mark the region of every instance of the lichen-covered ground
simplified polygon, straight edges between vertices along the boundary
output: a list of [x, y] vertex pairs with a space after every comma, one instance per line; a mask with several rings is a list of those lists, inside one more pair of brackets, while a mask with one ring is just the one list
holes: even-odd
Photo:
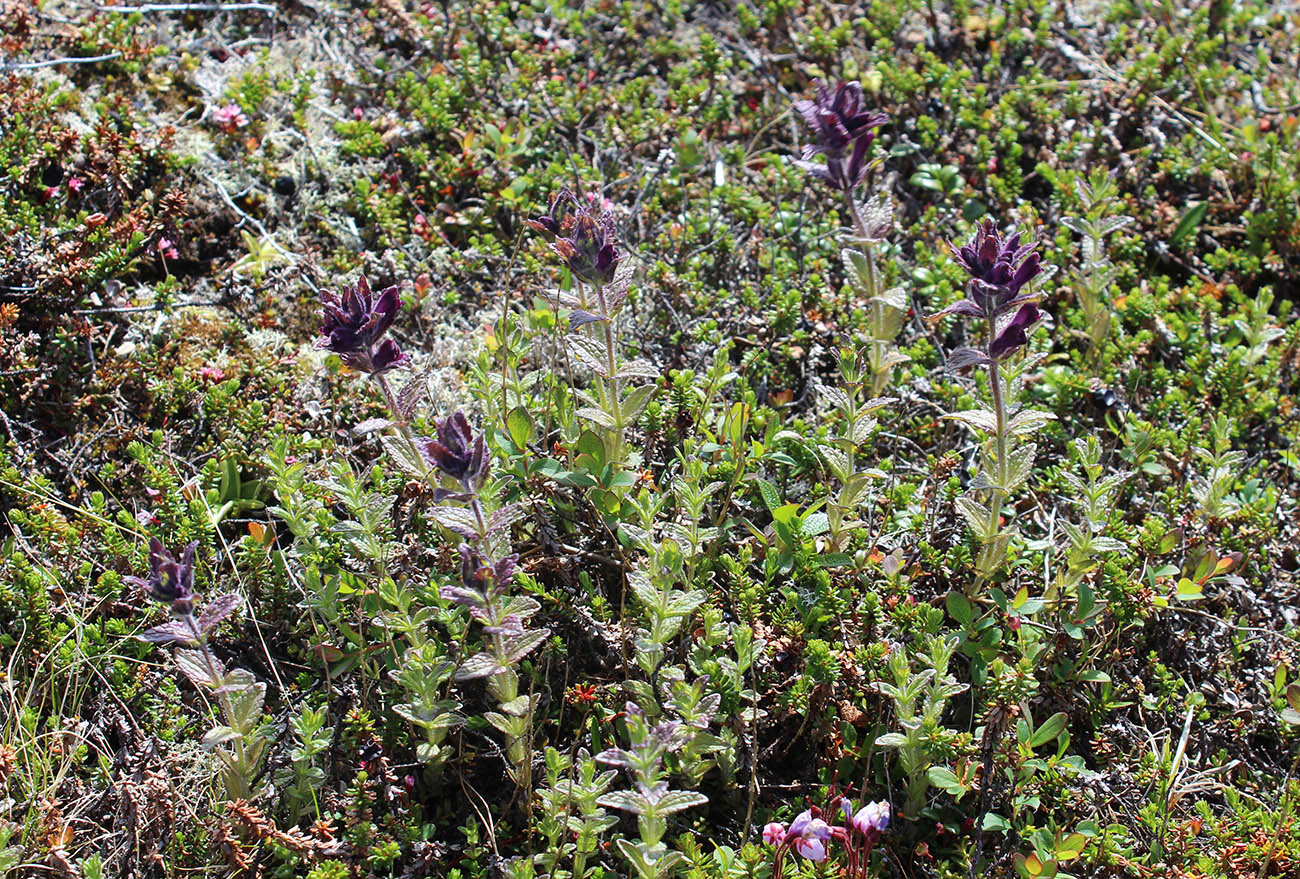
[[[2, 0], [0, 44], [0, 873], [22, 876], [595, 877], [1255, 877], [1300, 875], [1300, 609], [1297, 605], [1300, 346], [1300, 8], [1289, 2], [652, 2], [236, 2], [129, 6]], [[1027, 468], [1006, 491], [988, 487], [998, 450], [990, 382], [970, 315], [927, 320], [974, 289], [954, 253], [984, 222], [1036, 244], [1046, 270], [1031, 282], [1043, 320], [1001, 368], [1020, 376], [1003, 390], [1034, 416], [1010, 442]], [[867, 280], [845, 199], [796, 163], [816, 135], [792, 104], [852, 80], [882, 113], [859, 198], [892, 205]], [[321, 300], [364, 278], [401, 292], [388, 335], [412, 360], [386, 375], [401, 415], [356, 360], [320, 347]], [[610, 212], [628, 297], [607, 309], [532, 225], [566, 186], [584, 211]], [[151, 537], [177, 556], [193, 541], [203, 637], [158, 635], [169, 610], [146, 596]], [[446, 458], [413, 455], [462, 409], [489, 471], [466, 492]], [[762, 834], [815, 806], [835, 830], [820, 861]], [[844, 819], [839, 799], [890, 803], [890, 826], [869, 836]], [[895, 363], [857, 383], [841, 351], [888, 354]], [[462, 569], [463, 543], [485, 567], [517, 554], [517, 572]], [[484, 537], [472, 511], [500, 514]]]

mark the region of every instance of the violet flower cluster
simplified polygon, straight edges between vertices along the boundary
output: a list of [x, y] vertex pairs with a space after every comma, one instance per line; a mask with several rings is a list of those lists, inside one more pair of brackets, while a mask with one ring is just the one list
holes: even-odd
[[791, 850], [811, 861], [822, 862], [829, 856], [828, 843], [832, 840], [838, 841], [845, 850], [847, 861], [845, 874], [852, 879], [866, 876], [870, 852], [879, 841], [890, 823], [890, 807], [887, 801], [868, 802], [855, 812], [850, 799], [842, 798], [839, 805], [846, 822], [842, 825], [832, 825], [823, 820], [821, 810], [813, 807], [801, 813], [788, 825], [777, 822], [767, 823], [762, 832], [763, 841], [775, 850], [774, 878], [781, 879], [784, 855]]
[[394, 339], [382, 339], [395, 320], [400, 306], [399, 288], [395, 285], [373, 294], [366, 278], [362, 275], [355, 285], [348, 285], [338, 294], [326, 292], [322, 295], [323, 315], [322, 337], [316, 341], [316, 348], [328, 350], [338, 355], [346, 365], [371, 375], [380, 375], [392, 369], [404, 367], [410, 362], [410, 356], [402, 352]]
[[186, 546], [179, 559], [165, 548], [157, 537], [150, 540], [149, 575], [145, 577], [127, 576], [125, 580], [143, 590], [152, 599], [167, 606], [173, 618], [140, 634], [140, 640], [161, 645], [174, 644], [181, 648], [174, 653], [178, 667], [192, 683], [211, 692], [220, 706], [224, 724], [216, 726], [205, 735], [204, 742], [211, 745], [230, 743], [233, 750], [218, 750], [222, 776], [231, 798], [247, 798], [268, 741], [258, 730], [267, 685], [255, 681], [251, 673], [239, 668], [228, 670], [208, 646], [208, 635], [239, 606], [240, 599], [235, 593], [225, 593], [206, 602], [200, 614], [195, 616], [194, 568], [197, 540]]
[[198, 644], [238, 606], [238, 596], [231, 593], [222, 594], [207, 602], [199, 616], [194, 617], [197, 594], [194, 590], [194, 566], [198, 541], [193, 541], [185, 547], [179, 559], [164, 547], [157, 537], [150, 539], [149, 563], [150, 569], [148, 577], [126, 576], [125, 581], [140, 588], [153, 600], [167, 607], [174, 619], [141, 633], [140, 640], [161, 644], [175, 643], [188, 646]]
[[[1027, 331], [1043, 317], [1037, 304], [1040, 298], [1036, 293], [1024, 292], [1027, 285], [1043, 273], [1037, 240], [1021, 244], [1022, 235], [1018, 232], [1008, 238], [1002, 237], [991, 219], [980, 224], [971, 242], [961, 247], [950, 244], [956, 260], [970, 276], [965, 297], [932, 316], [931, 322], [955, 312], [989, 321], [990, 335], [985, 355], [992, 360], [1001, 360], [1027, 344]], [[1003, 316], [1015, 312], [1009, 321], [1002, 320]], [[965, 360], [962, 365], [969, 365], [974, 360]]]
[[[834, 88], [819, 83], [815, 99], [797, 101], [794, 106], [814, 132], [816, 142], [803, 147], [801, 160], [794, 163], [839, 192], [849, 193], [864, 181], [871, 167], [866, 158], [875, 136], [874, 129], [886, 123], [889, 118], [885, 113], [867, 111], [861, 85], [856, 82], [840, 83]], [[819, 155], [824, 158], [824, 164], [810, 160]]]
[[607, 285], [613, 282], [616, 268], [622, 257], [618, 247], [617, 229], [612, 212], [603, 209], [598, 212], [593, 204], [584, 204], [565, 187], [552, 199], [548, 213], [526, 222], [550, 241], [552, 248], [579, 281], [592, 285]]
[[445, 475], [461, 484], [461, 492], [451, 492], [440, 488], [435, 491], [435, 500], [452, 499], [468, 502], [485, 483], [490, 467], [490, 460], [483, 434], [474, 435], [465, 415], [459, 411], [450, 416], [436, 421], [435, 438], [417, 438], [416, 447], [426, 462]]
[[167, 606], [172, 613], [181, 616], [192, 613], [195, 594], [193, 590], [195, 557], [198, 541], [193, 541], [186, 546], [179, 560], [155, 537], [150, 540], [149, 560], [150, 572], [147, 578], [128, 576], [123, 579], [141, 588], [154, 600]]

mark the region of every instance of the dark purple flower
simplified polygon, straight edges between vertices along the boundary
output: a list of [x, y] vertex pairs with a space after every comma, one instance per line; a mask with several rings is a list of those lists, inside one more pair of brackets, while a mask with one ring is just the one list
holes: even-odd
[[1038, 244], [1037, 240], [1021, 245], [1022, 236], [1019, 232], [1004, 239], [991, 219], [980, 224], [972, 241], [961, 248], [950, 244], [956, 260], [971, 276], [971, 287], [978, 302], [985, 302], [984, 310], [989, 310], [989, 305], [1000, 313], [1008, 309], [1018, 296], [1022, 288], [1041, 273], [1040, 256], [1036, 251]]
[[144, 589], [152, 599], [168, 606], [175, 614], [182, 615], [192, 613], [195, 596], [193, 589], [195, 554], [198, 540], [191, 542], [184, 550], [179, 560], [169, 552], [157, 538], [151, 538], [149, 558], [150, 572], [147, 578], [128, 576], [126, 580]]
[[585, 205], [565, 188], [553, 198], [548, 214], [527, 221], [530, 226], [540, 232], [552, 242], [552, 248], [563, 259], [575, 278], [588, 284], [603, 285], [612, 283], [617, 266], [621, 259], [617, 229], [612, 212], [604, 209], [597, 210], [594, 200]]
[[468, 491], [473, 491], [481, 485], [489, 470], [490, 461], [483, 435], [474, 434], [463, 412], [458, 411], [454, 415], [436, 421], [436, 437], [422, 439], [417, 442], [418, 448], [426, 460], [446, 475], [464, 484]]
[[563, 188], [553, 196], [548, 213], [534, 219], [524, 220], [534, 230], [541, 232], [548, 241], [554, 241], [564, 230], [564, 222], [566, 218], [577, 203], [571, 191], [567, 188]]
[[[803, 147], [801, 160], [794, 163], [839, 191], [849, 192], [862, 183], [870, 167], [866, 160], [875, 135], [874, 129], [889, 121], [885, 113], [866, 110], [861, 85], [856, 82], [838, 84], [833, 91], [825, 84], [818, 84], [816, 99], [797, 101], [794, 106], [814, 132], [816, 142]], [[824, 156], [825, 164], [810, 161], [816, 155]], [[845, 162], [846, 153], [851, 145], [852, 149]]]
[[1015, 312], [1014, 317], [996, 329], [986, 355], [996, 360], [1004, 358], [1027, 344], [1027, 330], [1043, 316], [1037, 305], [1039, 295], [1025, 290], [1028, 284], [1044, 273], [1037, 239], [1023, 244], [1020, 232], [1004, 238], [991, 219], [979, 224], [972, 240], [963, 246], [950, 245], [956, 260], [971, 277], [965, 297], [930, 317], [931, 322], [950, 314], [962, 314], [998, 323], [1003, 316]]
[[818, 143], [807, 148], [813, 152], [836, 157], [842, 156], [845, 148], [860, 137], [874, 137], [873, 129], [889, 121], [886, 113], [867, 111], [860, 82], [841, 82], [833, 90], [824, 83], [818, 83], [816, 99], [797, 101], [794, 106], [817, 135]]
[[461, 557], [461, 577], [462, 587], [444, 587], [440, 592], [445, 599], [470, 607], [472, 613], [486, 605], [485, 597], [497, 594], [512, 582], [517, 566], [518, 558], [517, 554], [508, 555], [493, 564], [488, 564], [476, 548], [467, 542], [458, 546]]
[[392, 324], [400, 307], [399, 288], [395, 285], [382, 290], [377, 296], [373, 295], [366, 278], [362, 275], [355, 285], [345, 286], [340, 294], [324, 293], [322, 297], [323, 311], [322, 334], [315, 347], [335, 352], [350, 367], [375, 375], [407, 365], [409, 358], [392, 339], [380, 341]]
[[1027, 344], [1027, 330], [1043, 316], [1035, 303], [1026, 303], [1020, 307], [1012, 319], [999, 329], [989, 348], [989, 356], [996, 360], [1001, 360]]

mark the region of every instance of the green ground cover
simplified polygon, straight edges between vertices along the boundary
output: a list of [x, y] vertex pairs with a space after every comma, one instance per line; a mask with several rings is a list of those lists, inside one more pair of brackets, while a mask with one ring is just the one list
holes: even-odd
[[1300, 348], [1300, 9], [1291, 3], [900, 2], [316, 2], [117, 6], [5, 0], [0, 33], [0, 873], [22, 876], [508, 877], [1255, 877], [1300, 875], [1300, 604], [1297, 600]]

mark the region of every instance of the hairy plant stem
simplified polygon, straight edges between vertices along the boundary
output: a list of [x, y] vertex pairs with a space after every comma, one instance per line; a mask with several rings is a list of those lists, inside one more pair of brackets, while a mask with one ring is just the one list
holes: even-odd
[[609, 314], [603, 286], [593, 283], [592, 288], [595, 295], [599, 312], [602, 318], [607, 362], [606, 394], [611, 417], [614, 422], [613, 439], [615, 446], [611, 451], [610, 458], [614, 461], [622, 462], [623, 423], [617, 374], [618, 368], [613, 323], [613, 316]]
[[868, 240], [868, 231], [851, 189], [845, 193], [846, 202], [856, 230], [859, 236], [860, 250], [866, 260], [869, 291], [869, 297], [874, 297], [879, 294], [876, 273], [876, 269], [872, 252]]
[[[505, 671], [492, 676], [489, 682], [489, 688], [498, 701], [504, 703], [512, 700], [518, 696], [518, 677], [508, 665], [504, 636], [500, 633], [494, 633], [491, 637], [494, 656]], [[476, 495], [470, 502], [470, 508], [480, 535], [480, 554], [488, 567], [494, 567], [497, 561], [491, 549], [486, 518], [479, 500]], [[487, 605], [491, 618], [488, 623], [495, 628], [501, 622], [497, 617], [497, 603], [493, 601]]]
[[[503, 670], [491, 676], [487, 684], [489, 692], [501, 706], [519, 697], [519, 678], [517, 673], [510, 665], [504, 635], [498, 632], [491, 635], [492, 654]], [[479, 499], [476, 494], [470, 501], [470, 507], [479, 535], [480, 554], [487, 566], [494, 569], [497, 561], [490, 545], [489, 528]], [[530, 768], [527, 754], [523, 748], [524, 738], [520, 736], [506, 742], [507, 755], [519, 770], [521, 783], [527, 786]], [[486, 603], [489, 616], [488, 625], [495, 628], [503, 622], [499, 617], [499, 604], [494, 598]]]
[[424, 481], [429, 481], [430, 470], [419, 450], [413, 433], [408, 422], [403, 416], [391, 387], [382, 373], [377, 373], [372, 376], [378, 385], [384, 398], [397, 431], [404, 439], [409, 449], [412, 458], [420, 469]]
[[252, 768], [247, 765], [247, 753], [244, 741], [244, 731], [236, 726], [237, 718], [228, 692], [220, 691], [220, 682], [224, 676], [218, 671], [219, 667], [207, 644], [207, 639], [191, 611], [182, 615], [181, 619], [189, 629], [203, 661], [210, 680], [217, 684], [216, 696], [228, 726], [240, 734], [234, 741], [238, 763], [243, 771], [238, 774], [241, 786], [239, 791], [228, 791], [237, 798], [246, 797], [248, 792], [246, 773]]
[[[1007, 483], [1007, 430], [1006, 405], [1003, 397], [1000, 372], [997, 360], [990, 355], [988, 369], [991, 396], [995, 419], [995, 465], [994, 480], [997, 487], [990, 489], [989, 506], [989, 531], [992, 537], [981, 549], [977, 563], [977, 585], [990, 579], [1000, 559], [993, 558], [1000, 543], [997, 538], [1001, 517], [1004, 489], [1000, 487]], [[990, 316], [988, 322], [988, 347], [991, 351], [996, 334], [996, 317]]]

